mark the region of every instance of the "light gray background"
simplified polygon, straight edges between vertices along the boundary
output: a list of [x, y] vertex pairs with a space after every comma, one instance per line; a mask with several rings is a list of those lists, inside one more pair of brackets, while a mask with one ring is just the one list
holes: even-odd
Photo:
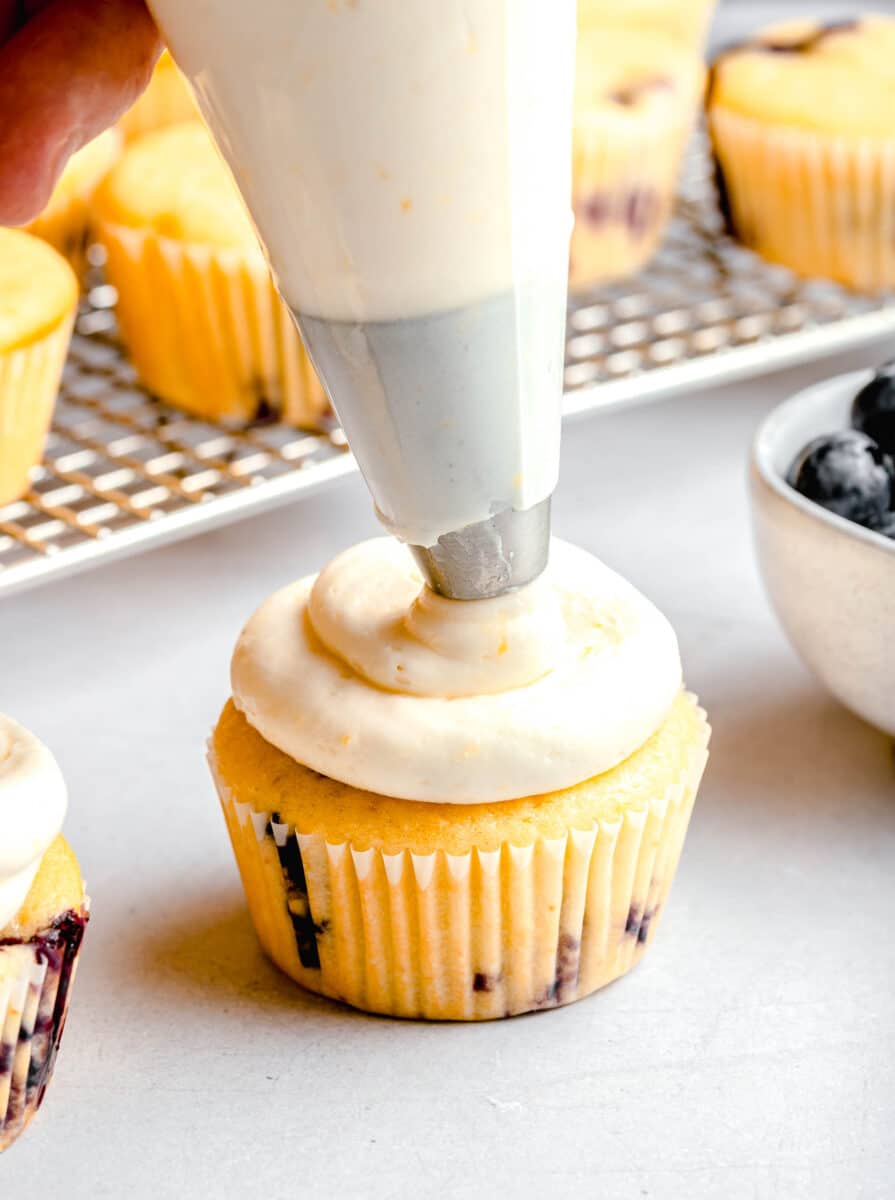
[[82, 858], [95, 908], [56, 1079], [33, 1129], [0, 1162], [1, 1197], [320, 1197], [431, 1197], [566, 1194], [578, 1183], [587, 1196], [834, 1199], [892, 1196], [895, 942], [895, 779], [891, 744], [828, 699], [787, 648], [762, 595], [750, 545], [745, 477], [747, 444], [761, 414], [799, 385], [882, 356], [883, 348], [796, 372], [567, 426], [556, 532], [599, 553], [656, 599], [679, 631], [688, 682], [707, 704], [715, 729], [713, 755], [670, 904], [656, 943], [638, 970], [602, 993], [566, 1009], [480, 1026], [424, 1025], [365, 1017], [301, 993], [263, 959], [252, 934], [223, 824], [203, 762], [203, 740], [227, 693], [227, 658], [242, 620], [268, 592], [376, 529], [361, 481], [349, 480], [286, 510], [11, 599], [0, 605], [0, 708], [13, 712], [54, 746], [71, 787], [68, 835]]
[[[268, 592], [376, 529], [362, 484], [351, 479], [286, 510], [0, 603], [0, 708], [16, 715], [53, 745], [71, 786], [70, 835], [88, 878], [95, 908], [56, 1078], [35, 1126], [0, 1162], [2, 1200], [217, 1197], [462, 1197], [567, 1195], [742, 1200], [892, 1197], [895, 1166], [895, 941], [895, 778], [891, 744], [829, 700], [785, 645], [759, 587], [750, 544], [745, 466], [749, 438], [762, 415], [797, 386], [881, 358], [890, 346], [758, 381], [569, 425], [556, 508], [556, 533], [591, 548], [649, 593], [672, 619], [680, 635], [688, 683], [701, 694], [715, 726], [712, 758], [668, 911], [655, 945], [633, 975], [572, 1008], [480, 1026], [426, 1025], [364, 1017], [301, 993], [263, 959], [252, 935], [224, 828], [203, 762], [203, 741], [227, 693], [227, 657], [243, 619]], [[789, 5], [736, 5], [752, 23]]]

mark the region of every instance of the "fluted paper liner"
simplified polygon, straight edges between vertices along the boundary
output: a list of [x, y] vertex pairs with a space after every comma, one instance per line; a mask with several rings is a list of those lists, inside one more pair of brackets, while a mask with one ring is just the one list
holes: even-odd
[[27, 490], [31, 468], [40, 462], [69, 345], [74, 317], [74, 312], [50, 332], [24, 347], [0, 353], [0, 506], [15, 499]]
[[719, 106], [710, 109], [709, 125], [732, 230], [742, 242], [770, 260], [803, 275], [828, 278], [863, 291], [895, 286], [895, 141], [891, 139], [857, 138], [829, 135], [792, 127], [776, 127]]
[[86, 905], [82, 912], [64, 917], [59, 926], [25, 943], [0, 944], [0, 1151], [6, 1149], [21, 1133], [37, 1112], [51, 1078], [68, 1010], [71, 987], [76, 971], [87, 913]]
[[166, 401], [202, 418], [245, 423], [270, 413], [297, 427], [315, 429], [331, 409], [289, 312], [276, 291], [262, 254], [181, 242], [141, 230], [103, 222], [99, 234], [107, 249], [107, 276], [118, 292], [117, 316], [134, 365], [146, 386]]
[[307, 988], [365, 1010], [394, 1016], [466, 1020], [495, 1018], [565, 1004], [589, 994], [629, 970], [652, 940], [677, 867], [696, 792], [706, 762], [709, 728], [700, 709], [703, 728], [680, 779], [643, 809], [527, 845], [453, 855], [440, 850], [422, 855], [329, 843], [322, 834], [301, 831], [234, 798], [210, 761], [253, 921], [264, 950], [282, 970]]
[[[570, 252], [570, 285], [579, 287], [630, 275], [645, 265], [656, 251], [664, 233], [673, 206], [678, 176], [698, 105], [698, 86], [690, 98], [675, 94], [666, 111], [652, 120], [618, 123], [611, 119], [601, 120], [600, 113], [577, 115], [573, 149], [573, 204], [575, 219]], [[701, 68], [694, 69], [694, 79], [702, 80]]]

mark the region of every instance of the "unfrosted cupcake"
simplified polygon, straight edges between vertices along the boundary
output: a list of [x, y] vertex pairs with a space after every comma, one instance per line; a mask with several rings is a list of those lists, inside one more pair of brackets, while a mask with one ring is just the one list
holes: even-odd
[[107, 274], [118, 293], [118, 315], [122, 334], [144, 384], [164, 400], [200, 417], [244, 423], [274, 413], [293, 425], [316, 428], [329, 411], [328, 403], [289, 313], [276, 292], [260, 245], [236, 188], [204, 125], [191, 121], [146, 135], [129, 145], [95, 197], [100, 236], [107, 250]]
[[289, 586], [264, 603], [241, 634], [232, 663], [233, 699], [225, 706], [210, 746], [210, 760], [256, 930], [267, 953], [293, 979], [315, 991], [370, 1011], [406, 1017], [485, 1019], [561, 1005], [584, 996], [629, 970], [652, 940], [672, 882], [707, 753], [708, 725], [694, 698], [682, 691], [677, 643], [669, 624], [637, 591], [584, 552], [555, 542], [548, 574], [526, 589], [492, 601], [450, 602], [425, 589], [408, 552], [396, 542], [378, 538], [344, 553], [319, 576]]
[[25, 232], [0, 228], [0, 506], [19, 497], [27, 490], [31, 470], [41, 459], [70, 339], [78, 298], [78, 282], [70, 266], [55, 249]]
[[823, 276], [863, 290], [895, 286], [895, 18], [872, 14], [829, 24], [801, 21], [770, 27], [748, 43], [724, 52], [713, 65], [708, 100], [708, 121], [718, 167], [722, 203], [732, 233], [760, 254], [805, 276]]
[[91, 230], [91, 201], [97, 187], [120, 153], [122, 139], [117, 130], [109, 129], [73, 155], [65, 167], [48, 204], [42, 213], [25, 227], [27, 231], [46, 241], [66, 257], [79, 276], [83, 275]]
[[694, 48], [701, 48], [715, 7], [715, 0], [578, 0], [578, 22], [580, 31], [585, 32], [594, 28], [618, 27], [630, 30], [665, 33]]
[[570, 258], [570, 281], [573, 287], [628, 275], [643, 267], [657, 248], [671, 211], [681, 162], [701, 99], [704, 71], [700, 56], [666, 35], [608, 29], [587, 31], [579, 36], [575, 96], [573, 155], [573, 200], [575, 219]]
[[0, 713], [0, 1152], [9, 1146], [34, 1117], [50, 1081], [69, 1006], [70, 994], [88, 916], [88, 905], [79, 868], [72, 850], [59, 834], [66, 808], [66, 789], [58, 766], [46, 747], [21, 726]]
[[158, 60], [148, 87], [118, 123], [118, 128], [126, 140], [130, 141], [146, 133], [197, 118], [198, 110], [186, 81], [166, 49]]

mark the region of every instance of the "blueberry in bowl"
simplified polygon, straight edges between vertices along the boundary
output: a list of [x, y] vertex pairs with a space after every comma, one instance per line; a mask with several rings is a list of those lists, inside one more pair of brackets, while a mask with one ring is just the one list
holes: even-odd
[[891, 459], [870, 436], [855, 429], [845, 429], [813, 438], [796, 457], [787, 474], [787, 480], [793, 488], [808, 499], [845, 518], [871, 529], [880, 529], [891, 512], [895, 490], [895, 470]]
[[895, 474], [890, 453], [861, 422], [863, 415], [880, 411], [868, 401], [867, 387], [890, 367], [876, 375], [866, 370], [832, 378], [798, 393], [773, 411], [761, 425], [753, 445], [750, 476], [753, 525], [758, 561], [769, 598], [794, 649], [830, 692], [860, 717], [895, 737], [895, 651], [891, 640], [895, 624]]
[[859, 390], [853, 401], [850, 415], [852, 427], [866, 434], [876, 442], [884, 453], [895, 457], [895, 358], [879, 368], [872, 379]]

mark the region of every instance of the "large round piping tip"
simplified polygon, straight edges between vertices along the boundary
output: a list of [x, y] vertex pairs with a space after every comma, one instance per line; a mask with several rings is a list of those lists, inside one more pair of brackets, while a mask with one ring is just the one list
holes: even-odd
[[550, 528], [550, 497], [532, 508], [524, 511], [506, 510], [486, 520], [443, 535], [430, 547], [411, 546], [412, 551], [430, 587], [440, 595], [454, 600], [475, 600], [492, 598], [521, 587], [537, 578], [546, 567], [549, 554]]

